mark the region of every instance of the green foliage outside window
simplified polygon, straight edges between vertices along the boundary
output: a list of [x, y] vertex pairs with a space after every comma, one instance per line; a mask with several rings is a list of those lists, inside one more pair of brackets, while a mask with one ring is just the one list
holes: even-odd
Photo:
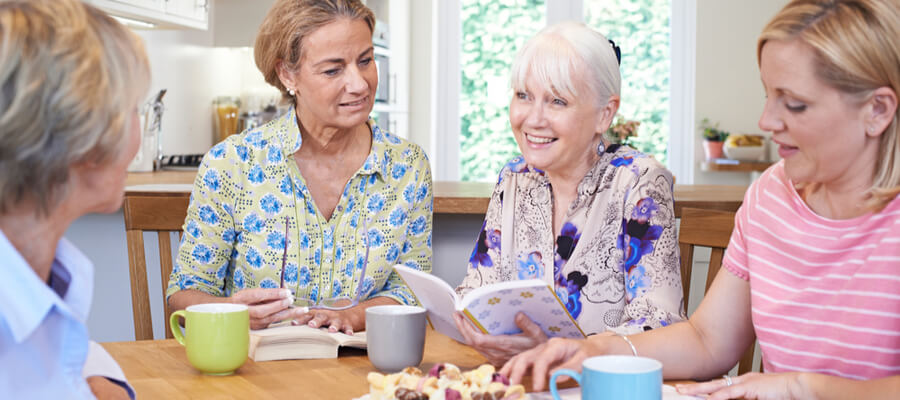
[[[461, 0], [462, 35], [460, 112], [461, 120], [460, 170], [462, 181], [494, 181], [505, 162], [519, 153], [508, 122], [508, 107], [511, 94], [509, 88], [509, 70], [516, 51], [532, 36], [545, 26], [545, 0]], [[623, 101], [619, 112], [624, 118], [641, 122], [639, 136], [629, 140], [632, 145], [665, 163], [668, 138], [669, 62], [669, 28], [670, 0], [585, 0], [585, 18], [587, 23], [615, 41], [622, 49]]]
[[620, 69], [622, 77], [622, 99], [619, 112], [626, 119], [640, 122], [638, 135], [629, 139], [630, 145], [645, 153], [652, 155], [661, 163], [666, 164], [669, 133], [669, 120], [670, 32], [671, 0], [585, 0], [585, 22], [616, 42], [621, 47], [622, 59]]
[[531, 37], [546, 25], [544, 0], [461, 0], [462, 39], [461, 64], [462, 68], [460, 100], [461, 132], [460, 143], [461, 179], [468, 181], [495, 181], [503, 165], [519, 153], [509, 125], [508, 116], [508, 107], [511, 97], [509, 78], [511, 64], [517, 51]]

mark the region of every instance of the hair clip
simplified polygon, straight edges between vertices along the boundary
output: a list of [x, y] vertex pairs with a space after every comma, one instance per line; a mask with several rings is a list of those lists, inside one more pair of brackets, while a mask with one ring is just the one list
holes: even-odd
[[609, 42], [612, 46], [614, 50], [616, 57], [617, 61], [617, 65], [621, 65], [621, 52], [620, 47], [616, 45], [614, 41], [610, 39], [608, 39]]

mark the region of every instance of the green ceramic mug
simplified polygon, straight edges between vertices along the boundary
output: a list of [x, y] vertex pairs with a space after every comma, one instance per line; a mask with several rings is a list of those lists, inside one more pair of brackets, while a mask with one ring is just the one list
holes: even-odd
[[[185, 347], [189, 362], [204, 374], [215, 375], [230, 375], [245, 362], [248, 356], [249, 336], [249, 311], [246, 305], [238, 304], [212, 303], [193, 305], [170, 315], [170, 326], [175, 339]], [[177, 317], [185, 318], [185, 332], [182, 334]]]

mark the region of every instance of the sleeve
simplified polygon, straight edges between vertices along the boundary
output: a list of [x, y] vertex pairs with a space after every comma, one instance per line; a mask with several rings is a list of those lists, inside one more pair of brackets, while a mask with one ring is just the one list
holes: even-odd
[[623, 220], [620, 235], [625, 273], [625, 308], [621, 325], [609, 329], [620, 334], [631, 334], [665, 326], [685, 319], [681, 304], [683, 295], [680, 274], [680, 261], [674, 212], [673, 181], [671, 173], [655, 161], [652, 166], [644, 171], [633, 186], [626, 191]]
[[747, 226], [750, 211], [755, 207], [755, 197], [753, 194], [757, 193], [759, 185], [764, 179], [760, 178], [749, 188], [745, 194], [744, 199], [735, 216], [734, 228], [728, 246], [725, 251], [723, 259], [722, 267], [744, 280], [749, 280], [748, 256], [746, 249], [745, 227]]
[[123, 372], [117, 363], [101, 345], [94, 341], [90, 341], [86, 360], [82, 372], [82, 377], [85, 379], [92, 376], [101, 376], [122, 387], [128, 392], [129, 397], [133, 400], [137, 397], [134, 390], [127, 381]]
[[469, 259], [466, 275], [460, 285], [455, 290], [461, 297], [473, 289], [483, 286], [486, 282], [484, 280], [483, 267], [499, 269], [501, 253], [501, 227], [491, 223], [491, 221], [501, 221], [503, 191], [502, 186], [503, 171], [501, 176], [493, 192], [485, 215], [485, 219]]
[[[406, 240], [403, 245], [403, 251], [396, 262], [425, 272], [432, 273], [432, 234], [433, 212], [433, 200], [432, 177], [429, 162], [424, 152], [416, 145], [412, 165], [415, 165], [415, 185], [416, 189], [406, 228]], [[396, 271], [392, 271], [382, 289], [372, 295], [388, 297], [402, 304], [411, 305], [417, 304], [416, 298], [400, 277]]]
[[234, 181], [240, 176], [240, 170], [235, 166], [241, 164], [238, 153], [243, 146], [235, 143], [239, 138], [238, 134], [229, 139], [216, 145], [205, 155], [197, 174], [192, 191], [177, 257], [167, 286], [166, 299], [177, 291], [191, 289], [208, 293], [215, 296], [226, 296], [226, 276], [233, 250], [234, 242], [238, 236], [233, 218], [234, 206], [241, 193]]

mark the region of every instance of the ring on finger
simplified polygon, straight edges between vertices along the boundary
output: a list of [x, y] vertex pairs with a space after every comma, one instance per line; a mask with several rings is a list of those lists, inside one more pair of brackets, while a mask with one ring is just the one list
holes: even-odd
[[731, 386], [733, 385], [733, 381], [731, 377], [728, 375], [723, 375], [724, 381], [725, 379], [726, 387]]

